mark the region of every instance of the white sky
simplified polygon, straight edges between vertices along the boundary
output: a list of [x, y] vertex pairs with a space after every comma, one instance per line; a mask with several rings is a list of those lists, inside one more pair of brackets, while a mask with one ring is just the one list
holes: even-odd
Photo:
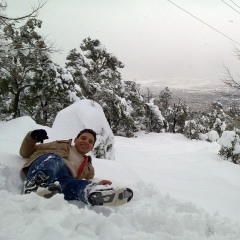
[[[234, 74], [238, 73], [239, 62], [234, 54], [234, 43], [238, 48], [240, 46], [204, 24], [166, 0], [53, 0], [49, 0], [39, 14], [39, 18], [43, 21], [42, 32], [50, 41], [55, 42], [58, 47], [63, 49], [62, 54], [54, 55], [54, 61], [63, 66], [68, 52], [74, 48], [78, 48], [83, 39], [89, 36], [93, 39], [99, 39], [103, 45], [121, 61], [126, 65], [122, 72], [123, 79], [134, 79], [138, 81], [156, 81], [163, 82], [175, 80], [181, 85], [191, 78], [190, 84], [196, 81], [209, 81], [215, 84], [223, 77], [223, 65], [227, 66]], [[238, 1], [224, 0], [171, 0], [176, 4], [229, 37], [240, 43], [239, 27], [240, 23], [240, 4], [236, 5]], [[8, 6], [7, 12], [9, 16], [19, 16], [30, 11], [30, 5], [36, 4], [38, 0], [7, 0]], [[229, 7], [226, 3], [230, 4], [236, 11]]]

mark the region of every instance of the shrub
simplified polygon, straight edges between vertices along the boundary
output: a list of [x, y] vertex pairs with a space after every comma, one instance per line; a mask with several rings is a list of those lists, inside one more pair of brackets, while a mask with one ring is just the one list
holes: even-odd
[[240, 164], [240, 139], [238, 134], [234, 131], [224, 131], [221, 137], [218, 141], [219, 145], [220, 143], [221, 148], [219, 152], [219, 155], [223, 156], [224, 158], [225, 159], [236, 164]]

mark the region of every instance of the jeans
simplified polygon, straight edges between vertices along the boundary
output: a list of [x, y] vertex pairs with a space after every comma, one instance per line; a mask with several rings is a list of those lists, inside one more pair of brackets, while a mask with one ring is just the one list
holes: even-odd
[[87, 195], [85, 190], [86, 186], [92, 183], [92, 182], [86, 180], [82, 180], [76, 179], [72, 177], [70, 172], [66, 166], [65, 167], [64, 160], [59, 155], [52, 153], [48, 153], [50, 154], [45, 154], [37, 158], [31, 165], [28, 172], [27, 177], [27, 182], [31, 180], [35, 176], [39, 174], [45, 174], [48, 178], [45, 182], [49, 184], [57, 181], [60, 183], [65, 200], [79, 200], [88, 205], [87, 199]]

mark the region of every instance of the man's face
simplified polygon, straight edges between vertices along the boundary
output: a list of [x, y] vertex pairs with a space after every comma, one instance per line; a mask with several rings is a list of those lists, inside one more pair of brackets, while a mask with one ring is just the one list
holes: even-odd
[[94, 146], [94, 138], [92, 134], [88, 133], [82, 133], [79, 137], [74, 140], [76, 150], [81, 154], [85, 154], [92, 150]]

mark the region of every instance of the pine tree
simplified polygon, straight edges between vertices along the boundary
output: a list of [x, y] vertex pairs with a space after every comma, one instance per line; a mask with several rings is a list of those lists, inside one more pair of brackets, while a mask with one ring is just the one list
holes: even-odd
[[164, 117], [165, 117], [169, 124], [169, 131], [175, 133], [183, 133], [184, 131], [185, 121], [188, 120], [189, 114], [189, 109], [186, 103], [184, 103], [179, 99], [178, 104], [174, 103], [173, 107], [168, 107], [168, 108], [165, 113]]
[[223, 106], [221, 103], [214, 101], [216, 102], [212, 102], [209, 108], [207, 115], [209, 119], [209, 125], [211, 130], [216, 130], [220, 137], [225, 129], [226, 131], [226, 122], [227, 118], [223, 108]]
[[231, 130], [240, 129], [240, 108], [236, 106], [230, 106], [232, 107], [227, 107], [225, 111], [225, 112], [227, 116], [228, 121], [227, 130]]
[[81, 90], [74, 82], [70, 73], [65, 70], [58, 67], [50, 60], [50, 55], [52, 48], [47, 46], [43, 38], [38, 34], [36, 30], [41, 27], [42, 21], [30, 17], [22, 26], [18, 26], [15, 22], [5, 26], [4, 31], [5, 37], [9, 47], [3, 46], [0, 50], [1, 55], [0, 69], [1, 75], [0, 79], [1, 117], [6, 120], [25, 115], [31, 116], [37, 123], [51, 125], [58, 111], [67, 106], [72, 102], [81, 97]]
[[151, 98], [149, 102], [145, 103], [145, 122], [146, 130], [149, 132], [165, 132], [166, 128], [168, 127], [165, 119], [162, 115], [160, 110], [159, 110], [158, 106], [154, 104], [154, 98]]
[[165, 89], [160, 91], [158, 103], [158, 105], [161, 111], [166, 111], [170, 105], [170, 103], [172, 99], [172, 94], [167, 86]]
[[91, 99], [99, 103], [102, 107], [114, 134], [129, 136], [133, 136], [133, 132], [137, 129], [134, 120], [129, 111], [131, 108], [131, 102], [126, 99], [123, 90], [124, 85], [121, 79], [121, 75], [118, 69], [125, 66], [112, 54], [108, 53], [105, 47], [101, 44], [99, 40], [92, 40], [91, 38], [83, 39], [83, 42], [80, 47], [82, 53], [78, 53], [76, 49], [71, 50], [67, 58], [66, 68], [71, 72], [77, 84], [81, 87], [83, 96], [89, 99]]
[[37, 72], [48, 59], [48, 51], [49, 51], [42, 38], [34, 29], [41, 27], [42, 22], [31, 17], [25, 24], [19, 28], [13, 23], [6, 25], [4, 29], [4, 35], [9, 47], [6, 49], [6, 45], [0, 49], [1, 60], [0, 64], [1, 80], [0, 86], [1, 100], [4, 101], [8, 98], [8, 105], [2, 105], [1, 114], [4, 114], [7, 119], [15, 118], [21, 115], [21, 106], [20, 104], [22, 96], [30, 86], [34, 84], [33, 80], [36, 70]]
[[122, 99], [125, 99], [127, 110], [131, 116], [134, 121], [133, 130], [136, 131], [144, 130], [147, 128], [144, 124], [145, 114], [146, 114], [145, 109], [145, 102], [143, 97], [140, 93], [140, 85], [138, 84], [134, 81], [128, 81], [124, 80], [126, 81], [122, 81], [122, 85], [121, 92]]
[[221, 148], [219, 151], [219, 155], [223, 156], [224, 158], [225, 159], [232, 162], [236, 164], [240, 164], [240, 139], [238, 134], [234, 131], [224, 131], [221, 137], [218, 142], [220, 144]]
[[24, 94], [22, 101], [25, 107], [26, 115], [30, 115], [36, 122], [41, 124], [51, 126], [56, 116], [59, 111], [65, 108], [74, 102], [82, 98], [80, 86], [76, 85], [70, 72], [65, 69], [61, 68], [50, 61], [44, 70], [43, 69], [34, 77], [35, 84], [28, 88], [28, 94]]
[[193, 119], [185, 121], [184, 129], [183, 130], [183, 134], [187, 137], [191, 139], [202, 140], [204, 139], [204, 134], [206, 133], [206, 129], [205, 128], [201, 123], [199, 119]]

